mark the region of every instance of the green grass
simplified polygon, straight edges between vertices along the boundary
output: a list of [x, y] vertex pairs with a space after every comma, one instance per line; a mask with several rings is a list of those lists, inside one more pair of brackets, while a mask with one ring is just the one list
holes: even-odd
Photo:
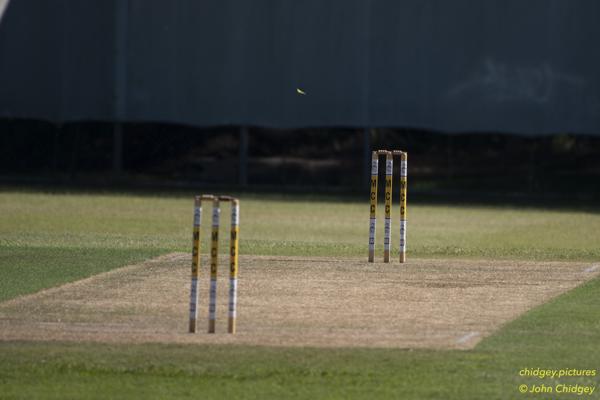
[[[189, 251], [193, 206], [191, 197], [162, 197], [115, 195], [55, 194], [6, 192], [0, 194], [0, 246], [24, 247], [88, 248]], [[582, 211], [480, 206], [413, 205], [409, 202], [409, 219], [408, 242], [410, 255], [418, 257], [466, 257], [562, 260], [600, 260], [600, 248], [597, 244], [597, 234], [600, 230], [600, 214]], [[329, 256], [365, 256], [367, 247], [368, 225], [368, 202], [340, 201], [248, 196], [242, 196], [241, 211], [241, 254], [265, 254]], [[210, 207], [205, 207], [203, 222], [205, 226], [210, 224]], [[393, 221], [393, 242], [398, 242], [398, 221]], [[383, 224], [381, 219], [378, 228], [378, 244], [382, 243]], [[228, 223], [228, 207], [223, 205], [223, 226]], [[208, 237], [205, 229], [202, 248], [207, 249]]]
[[[543, 398], [518, 394], [518, 384], [555, 383], [517, 375], [521, 368], [600, 368], [600, 280], [596, 279], [530, 312], [507, 325], [472, 351], [275, 348], [228, 346], [160, 345], [118, 345], [79, 343], [0, 342], [0, 399], [161, 398], [243, 399], [324, 398], [478, 399]], [[24, 193], [0, 192], [0, 300], [74, 280], [168, 251], [189, 251], [191, 228], [191, 202], [189, 197]], [[600, 261], [600, 214], [588, 211], [480, 206], [409, 205], [409, 248], [411, 257], [469, 257], [546, 260]], [[246, 254], [365, 256], [367, 234], [366, 203], [298, 198], [246, 196], [242, 197], [241, 250]], [[563, 379], [564, 383], [599, 384], [597, 377]], [[573, 395], [561, 395], [556, 398], [578, 398]]]
[[[92, 345], [87, 348], [71, 345], [7, 344], [9, 351], [0, 354], [0, 365], [10, 365], [10, 370], [0, 368], [2, 376], [10, 376], [13, 384], [4, 387], [8, 399], [13, 392], [18, 395], [22, 389], [20, 382], [29, 381], [28, 393], [33, 397], [48, 397], [47, 393], [59, 393], [63, 396], [75, 398], [92, 394], [91, 398], [162, 398], [177, 397], [211, 399], [228, 398], [347, 398], [352, 397], [397, 398], [400, 393], [406, 398], [434, 398], [448, 391], [449, 380], [457, 376], [463, 383], [478, 375], [477, 371], [491, 361], [490, 355], [479, 354], [475, 357], [465, 353], [443, 353], [428, 351], [413, 352], [396, 350], [345, 350], [287, 349], [244, 347], [232, 349], [225, 347], [154, 345], [117, 348], [104, 345]], [[466, 393], [465, 388], [454, 387], [455, 393]]]
[[600, 279], [595, 279], [549, 302], [530, 311], [520, 318], [506, 325], [501, 331], [482, 342], [478, 348], [485, 349], [493, 349], [500, 346], [507, 351], [517, 354], [525, 349], [532, 350], [539, 354], [545, 354], [549, 349], [561, 363], [582, 363], [589, 366], [593, 365], [600, 368], [600, 353], [597, 349], [600, 339]]
[[0, 283], [0, 302], [20, 295], [32, 293], [42, 289], [77, 280], [85, 277], [103, 272], [128, 264], [132, 264], [157, 255], [160, 251], [152, 250], [86, 248], [26, 247], [28, 246], [17, 247], [1, 246], [0, 251], [0, 269], [2, 276]]
[[[595, 280], [531, 311], [527, 315], [504, 327], [499, 333], [484, 341], [473, 351], [417, 351], [386, 349], [320, 349], [225, 346], [155, 345], [118, 346], [86, 344], [0, 343], [0, 385], [6, 398], [191, 398], [214, 399], [228, 398], [245, 399], [317, 398], [434, 399], [476, 399], [537, 398], [519, 395], [517, 389], [520, 384], [546, 383], [554, 385], [557, 381], [518, 376], [522, 368], [561, 369], [565, 368], [596, 369], [600, 366], [600, 295], [600, 281]], [[596, 385], [600, 384], [598, 376], [594, 378], [563, 378], [560, 382], [569, 384]]]

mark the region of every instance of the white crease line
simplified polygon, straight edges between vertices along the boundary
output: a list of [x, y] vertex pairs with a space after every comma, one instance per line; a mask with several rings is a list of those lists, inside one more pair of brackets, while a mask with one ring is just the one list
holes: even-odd
[[584, 270], [585, 273], [591, 273], [596, 271], [600, 268], [600, 264], [595, 264], [589, 267]]
[[456, 342], [458, 344], [463, 344], [467, 342], [471, 339], [479, 335], [479, 332], [471, 332], [459, 338]]

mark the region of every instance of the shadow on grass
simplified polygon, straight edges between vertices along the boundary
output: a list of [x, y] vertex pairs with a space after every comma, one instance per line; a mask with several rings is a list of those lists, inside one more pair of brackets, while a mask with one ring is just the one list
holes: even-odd
[[[211, 185], [189, 182], [137, 182], [127, 179], [117, 183], [107, 183], [90, 181], [80, 182], [61, 182], [49, 183], [45, 181], [11, 182], [0, 182], [0, 192], [95, 195], [190, 198], [197, 194], [208, 193], [225, 193], [245, 198], [297, 202], [335, 202], [363, 204], [368, 205], [368, 189], [362, 190], [332, 187], [282, 186], [262, 186], [252, 185], [240, 190], [240, 186], [222, 185]], [[600, 212], [600, 194], [592, 193], [575, 195], [559, 193], [549, 193], [543, 194], [519, 192], [502, 192], [482, 191], [472, 187], [463, 190], [413, 189], [409, 188], [409, 205], [422, 205], [464, 207], [499, 207], [544, 210], [589, 212], [594, 213]], [[378, 195], [380, 203], [384, 197], [383, 188], [381, 184]], [[399, 199], [398, 184], [394, 189], [393, 199]]]

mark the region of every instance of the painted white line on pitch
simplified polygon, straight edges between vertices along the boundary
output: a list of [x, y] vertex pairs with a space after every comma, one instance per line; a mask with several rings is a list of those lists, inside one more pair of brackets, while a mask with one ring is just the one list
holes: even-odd
[[600, 270], [600, 264], [595, 264], [589, 267], [584, 270], [585, 273], [591, 273], [597, 271], [599, 268]]
[[479, 332], [471, 332], [459, 338], [456, 342], [458, 344], [463, 344], [476, 337], [479, 335]]

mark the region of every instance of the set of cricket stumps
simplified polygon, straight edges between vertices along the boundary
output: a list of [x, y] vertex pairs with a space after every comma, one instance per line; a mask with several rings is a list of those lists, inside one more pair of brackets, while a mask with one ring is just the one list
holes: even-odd
[[210, 262], [210, 273], [208, 333], [215, 333], [216, 325], [217, 283], [218, 261], [219, 228], [220, 224], [220, 202], [227, 202], [231, 204], [230, 254], [230, 264], [229, 275], [230, 281], [229, 294], [228, 333], [235, 333], [236, 329], [238, 261], [239, 235], [239, 199], [229, 196], [200, 195], [195, 197], [194, 208], [193, 240], [190, 297], [189, 333], [194, 333], [197, 329], [198, 299], [198, 285], [201, 254], [200, 249], [200, 230], [202, 218], [202, 207], [203, 201], [209, 201], [212, 205], [212, 216]]
[[[202, 205], [206, 200], [212, 204], [211, 246], [210, 253], [210, 277], [208, 319], [208, 333], [215, 333], [216, 327], [218, 252], [221, 202], [228, 202], [231, 206], [230, 252], [228, 325], [228, 333], [235, 333], [236, 329], [239, 232], [239, 216], [240, 208], [238, 199], [230, 196], [205, 195], [195, 196], [194, 207], [193, 238], [189, 319], [189, 332], [193, 333], [197, 331], [198, 307], [199, 293], [198, 288], [201, 253], [200, 248], [200, 232], [202, 217]], [[379, 164], [379, 157], [385, 155], [385, 214], [384, 237], [384, 262], [390, 262], [391, 244], [391, 225], [393, 170], [393, 162], [394, 156], [400, 156], [400, 249], [399, 258], [400, 262], [405, 262], [406, 258], [407, 202], [407, 152], [399, 151], [380, 150], [372, 152], [370, 191], [369, 261], [374, 263], [375, 253], [376, 222]]]
[[392, 203], [393, 168], [394, 156], [400, 156], [400, 222], [399, 255], [399, 261], [402, 263], [406, 261], [407, 206], [407, 153], [399, 150], [380, 150], [372, 152], [370, 192], [370, 216], [369, 239], [369, 249], [368, 262], [374, 262], [375, 255], [377, 198], [378, 189], [379, 157], [385, 155], [385, 209], [384, 242], [384, 262], [390, 262], [391, 246], [392, 218], [391, 214], [393, 202]]

